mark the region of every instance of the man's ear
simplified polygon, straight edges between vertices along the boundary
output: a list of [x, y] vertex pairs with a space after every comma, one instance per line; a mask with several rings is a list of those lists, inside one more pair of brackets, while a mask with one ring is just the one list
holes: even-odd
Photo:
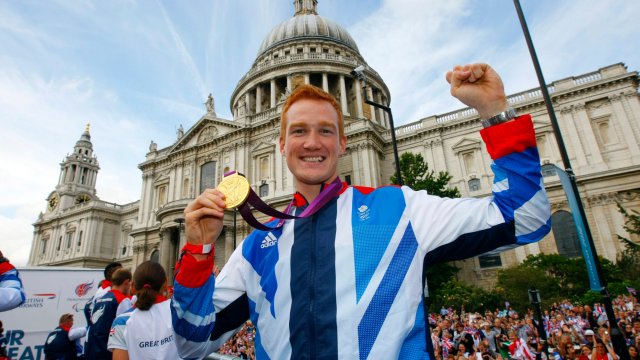
[[346, 144], [347, 140], [346, 136], [342, 136], [340, 139], [340, 155], [341, 155], [345, 154], [346, 150]]
[[285, 149], [285, 143], [284, 136], [281, 136], [279, 140], [280, 149], [281, 155], [283, 155], [284, 157]]

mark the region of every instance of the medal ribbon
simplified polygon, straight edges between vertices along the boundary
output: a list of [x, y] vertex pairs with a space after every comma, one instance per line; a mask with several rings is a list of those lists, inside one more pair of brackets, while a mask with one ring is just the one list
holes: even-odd
[[[285, 219], [305, 218], [313, 215], [332, 199], [338, 195], [342, 187], [342, 183], [337, 176], [333, 182], [323, 187], [319, 195], [307, 207], [302, 213], [297, 216], [289, 214], [293, 202], [288, 205], [284, 212], [279, 211], [266, 204], [250, 187], [248, 197], [246, 201], [238, 207], [240, 214], [248, 224], [257, 229], [266, 231], [278, 229], [284, 224]], [[259, 222], [253, 215], [249, 205], [253, 206], [257, 210], [280, 220], [275, 227], [270, 227]], [[233, 171], [224, 175], [227, 176], [237, 172]]]

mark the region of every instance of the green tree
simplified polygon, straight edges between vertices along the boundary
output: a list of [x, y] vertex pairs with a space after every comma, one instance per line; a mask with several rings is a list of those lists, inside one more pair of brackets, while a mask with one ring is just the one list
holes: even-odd
[[467, 285], [455, 279], [452, 279], [442, 284], [440, 289], [436, 293], [436, 295], [432, 297], [430, 307], [433, 311], [437, 312], [442, 307], [446, 308], [450, 307], [459, 311], [462, 305], [467, 311], [476, 312], [483, 312], [487, 309], [492, 310], [504, 306], [502, 293], [494, 291], [487, 291], [481, 288], [475, 286]]
[[[548, 307], [553, 303], [566, 299], [582, 303], [592, 303], [593, 294], [590, 294], [589, 281], [585, 262], [582, 257], [574, 258], [569, 258], [556, 254], [542, 254], [534, 256], [530, 256], [519, 265], [499, 271], [497, 288], [505, 294], [505, 299], [511, 302], [513, 308], [521, 312], [529, 306], [528, 289], [536, 288], [540, 291], [543, 308]], [[599, 257], [604, 279], [608, 284], [614, 281], [625, 281], [631, 277], [625, 274], [620, 268], [607, 259]], [[615, 285], [616, 290], [620, 289], [621, 285]], [[620, 292], [611, 291], [612, 295]]]
[[[619, 235], [617, 237], [622, 241], [626, 249], [619, 253], [616, 260], [617, 267], [626, 275], [627, 281], [623, 281], [618, 284], [625, 289], [628, 287], [640, 288], [640, 279], [637, 278], [633, 279], [628, 275], [633, 274], [640, 274], [640, 244], [637, 243], [623, 236]], [[635, 235], [640, 235], [640, 213], [635, 210], [627, 211], [622, 205], [618, 203], [618, 209], [625, 219], [624, 229], [630, 234]], [[613, 293], [612, 285], [615, 289], [617, 284], [610, 284], [609, 291]], [[625, 293], [627, 291], [621, 291]]]
[[[454, 198], [460, 197], [460, 191], [456, 188], [449, 188], [448, 185], [452, 177], [446, 172], [441, 171], [436, 175], [434, 170], [430, 170], [428, 165], [421, 154], [415, 154], [408, 152], [402, 154], [400, 158], [400, 167], [402, 176], [403, 184], [415, 190], [426, 190], [429, 194], [443, 197]], [[398, 184], [397, 175], [395, 173], [391, 178], [392, 184]]]
[[[640, 245], [627, 238], [620, 235], [616, 236], [625, 244], [625, 250], [620, 253], [617, 258], [617, 263], [619, 267], [631, 273], [640, 274]], [[624, 216], [625, 220], [624, 228], [629, 234], [640, 235], [640, 214], [637, 210], [627, 211], [622, 205], [618, 203], [618, 211]]]

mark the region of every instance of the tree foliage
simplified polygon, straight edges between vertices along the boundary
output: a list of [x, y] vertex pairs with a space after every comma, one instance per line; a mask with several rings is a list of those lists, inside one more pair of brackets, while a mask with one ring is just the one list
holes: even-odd
[[459, 311], [463, 305], [465, 310], [475, 312], [475, 311], [482, 312], [486, 309], [494, 309], [504, 307], [504, 302], [501, 293], [494, 291], [487, 291], [479, 287], [467, 285], [455, 279], [452, 279], [442, 284], [440, 289], [430, 298], [431, 302], [429, 307], [435, 311], [441, 308], [453, 308]]
[[[443, 197], [454, 198], [460, 197], [460, 193], [457, 188], [449, 189], [448, 184], [452, 177], [446, 172], [441, 171], [436, 175], [434, 170], [430, 170], [428, 165], [421, 154], [415, 154], [408, 152], [402, 154], [400, 158], [400, 167], [402, 176], [403, 184], [415, 190], [426, 190], [429, 194]], [[395, 173], [391, 178], [391, 183], [398, 184], [397, 176]]]
[[[631, 273], [640, 274], [640, 245], [625, 237], [618, 235], [618, 238], [625, 244], [625, 250], [618, 254], [617, 259], [617, 263], [620, 268], [627, 269]], [[624, 208], [621, 204], [618, 204], [618, 211], [624, 216], [625, 220], [624, 228], [629, 234], [640, 235], [640, 213], [634, 209], [630, 212]]]
[[[592, 299], [595, 295], [590, 293], [589, 280], [585, 262], [582, 257], [574, 258], [569, 258], [556, 254], [539, 254], [541, 255], [530, 256], [522, 263], [516, 266], [501, 270], [498, 275], [497, 291], [501, 291], [514, 308], [521, 311], [529, 307], [528, 289], [536, 288], [540, 291], [543, 308], [549, 307], [552, 303], [567, 299], [580, 303], [592, 303]], [[616, 283], [622, 281], [629, 281], [632, 277], [631, 273], [623, 269], [604, 258], [599, 257], [604, 280], [609, 284], [609, 292], [613, 295], [626, 293], [626, 288]]]

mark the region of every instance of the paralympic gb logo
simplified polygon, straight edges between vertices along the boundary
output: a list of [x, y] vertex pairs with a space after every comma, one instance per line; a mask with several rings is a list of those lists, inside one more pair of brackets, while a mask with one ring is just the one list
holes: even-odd
[[92, 282], [88, 282], [82, 283], [76, 286], [75, 290], [75, 294], [79, 297], [81, 297], [87, 294], [93, 287], [94, 280], [90, 281]]

